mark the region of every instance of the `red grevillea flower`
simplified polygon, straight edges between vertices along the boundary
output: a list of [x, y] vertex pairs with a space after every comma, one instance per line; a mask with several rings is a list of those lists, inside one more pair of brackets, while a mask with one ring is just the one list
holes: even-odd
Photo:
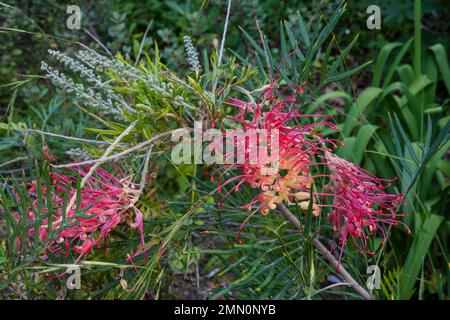
[[[80, 191], [78, 204], [80, 211], [76, 209], [76, 203], [64, 213], [63, 209], [69, 201], [63, 199], [63, 195], [68, 192], [68, 200], [76, 194], [76, 177], [54, 172], [50, 172], [51, 186], [51, 199], [54, 212], [49, 222], [48, 217], [42, 219], [38, 236], [40, 241], [44, 242], [47, 248], [54, 254], [65, 250], [67, 256], [70, 249], [81, 255], [87, 255], [94, 246], [100, 247], [106, 244], [111, 231], [125, 221], [131, 228], [139, 229], [142, 244], [144, 243], [143, 230], [143, 215], [134, 205], [138, 199], [140, 193], [127, 178], [119, 179], [99, 167], [92, 176], [88, 179], [86, 184]], [[38, 199], [33, 201], [33, 208], [29, 208], [27, 214], [29, 219], [36, 220], [35, 212], [38, 212]], [[31, 182], [28, 193], [33, 197], [38, 193], [36, 182]], [[75, 169], [83, 178], [89, 170], [89, 167], [82, 169]], [[35, 229], [30, 224], [29, 235], [34, 236]], [[17, 219], [23, 219], [22, 214], [16, 213]], [[47, 193], [46, 186], [42, 185], [43, 194]], [[54, 237], [50, 238], [49, 224]], [[47, 208], [39, 214], [45, 216]]]
[[[323, 137], [318, 130], [324, 127], [335, 130], [339, 129], [329, 121], [330, 117], [317, 114], [303, 114], [298, 111], [296, 96], [303, 93], [303, 86], [291, 84], [276, 92], [277, 84], [273, 81], [262, 93], [257, 101], [247, 102], [233, 98], [227, 103], [239, 109], [235, 117], [224, 117], [233, 121], [242, 128], [243, 133], [232, 132], [234, 146], [244, 146], [245, 154], [245, 163], [226, 163], [215, 170], [211, 176], [212, 181], [218, 175], [217, 184], [220, 190], [229, 184], [233, 185], [224, 196], [221, 203], [232, 191], [237, 192], [244, 182], [260, 192], [250, 203], [243, 206], [249, 209], [256, 208], [244, 221], [239, 232], [238, 237], [244, 224], [258, 211], [265, 215], [282, 203], [289, 205], [294, 202], [306, 212], [312, 206], [312, 215], [319, 215], [324, 207], [331, 207], [329, 218], [338, 234], [343, 247], [350, 236], [362, 252], [367, 252], [367, 239], [379, 230], [386, 240], [385, 226], [403, 224], [395, 219], [400, 215], [395, 212], [402, 200], [402, 195], [389, 194], [384, 191], [391, 184], [382, 184], [387, 181], [380, 179], [359, 167], [332, 154], [332, 148], [337, 148], [337, 143], [343, 145], [340, 141]], [[250, 161], [252, 142], [246, 143], [246, 131], [264, 129], [264, 141], [272, 148], [270, 136], [277, 135], [278, 167], [274, 170], [267, 170], [267, 161], [258, 154], [257, 161]], [[318, 177], [330, 179], [328, 190], [315, 191], [311, 193], [312, 185]], [[311, 174], [312, 166], [328, 166], [330, 174]], [[301, 125], [302, 119], [307, 117], [325, 119], [321, 121]], [[318, 202], [325, 197], [333, 197], [331, 205]], [[224, 179], [235, 168], [239, 169], [239, 173], [232, 178]], [[225, 154], [225, 159], [234, 159], [233, 155]], [[324, 162], [315, 162], [314, 159], [324, 159]]]
[[367, 250], [367, 239], [378, 231], [382, 233], [385, 242], [386, 238], [385, 229], [386, 225], [394, 225], [403, 224], [410, 234], [409, 228], [401, 222], [397, 221], [396, 217], [400, 215], [395, 213], [395, 209], [402, 203], [403, 195], [389, 194], [384, 191], [390, 184], [384, 184], [389, 180], [383, 180], [377, 177], [356, 165], [326, 151], [325, 157], [330, 173], [330, 184], [331, 194], [325, 194], [333, 197], [332, 210], [329, 216], [329, 220], [333, 223], [334, 228], [338, 233], [343, 248], [349, 236], [352, 238], [356, 246], [363, 252], [373, 254], [375, 253]]
[[[335, 147], [335, 140], [324, 138], [316, 129], [325, 126], [337, 131], [337, 126], [328, 121], [321, 121], [310, 124], [301, 125], [302, 119], [308, 117], [314, 117], [329, 118], [329, 117], [317, 114], [302, 114], [293, 107], [297, 103], [296, 96], [303, 93], [303, 86], [292, 84], [275, 93], [278, 84], [273, 81], [262, 93], [257, 101], [252, 103], [233, 98], [228, 104], [237, 107], [238, 111], [235, 117], [224, 117], [233, 121], [242, 128], [242, 134], [237, 131], [231, 133], [234, 137], [231, 141], [236, 147], [245, 149], [245, 161], [241, 163], [226, 163], [215, 170], [211, 176], [213, 182], [218, 172], [222, 171], [217, 180], [217, 184], [220, 189], [233, 182], [233, 187], [229, 190], [224, 199], [233, 191], [237, 192], [242, 184], [246, 183], [261, 191], [251, 202], [243, 206], [251, 210], [253, 205], [257, 204], [256, 210], [244, 221], [243, 226], [252, 215], [259, 211], [263, 214], [267, 214], [271, 209], [275, 209], [277, 205], [283, 202], [289, 204], [295, 200], [303, 210], [308, 210], [310, 200], [310, 191], [313, 180], [310, 169], [313, 158], [317, 153], [331, 150], [325, 145], [330, 144]], [[246, 141], [247, 133], [252, 130], [263, 132], [263, 141], [268, 144], [268, 149], [275, 149], [275, 145], [271, 145], [271, 136], [276, 135], [277, 142], [276, 151], [277, 169], [267, 167], [268, 160], [273, 160], [274, 155], [256, 155], [256, 161], [251, 162], [252, 143], [261, 143], [261, 138], [257, 141]], [[236, 176], [223, 182], [225, 176], [234, 168], [238, 168], [240, 173]], [[320, 207], [314, 202], [312, 212], [315, 216], [320, 214]], [[233, 155], [226, 154], [225, 159]]]

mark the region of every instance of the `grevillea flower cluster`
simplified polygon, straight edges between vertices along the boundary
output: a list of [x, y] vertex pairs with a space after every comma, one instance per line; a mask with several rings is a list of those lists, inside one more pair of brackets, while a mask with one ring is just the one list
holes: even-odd
[[[362, 252], [369, 252], [366, 248], [368, 238], [374, 235], [377, 230], [386, 238], [384, 229], [386, 225], [395, 225], [399, 223], [396, 218], [395, 210], [402, 201], [402, 195], [393, 195], [383, 191], [390, 185], [356, 165], [338, 157], [332, 153], [338, 146], [345, 147], [343, 143], [334, 139], [326, 138], [320, 133], [324, 128], [338, 130], [328, 116], [317, 114], [301, 114], [296, 97], [303, 93], [304, 85], [291, 84], [276, 92], [279, 86], [273, 81], [262, 93], [257, 101], [248, 102], [233, 98], [227, 103], [237, 108], [235, 117], [226, 117], [244, 130], [253, 129], [264, 129], [269, 136], [276, 131], [278, 138], [278, 170], [268, 171], [264, 162], [225, 163], [215, 170], [210, 178], [222, 189], [229, 184], [233, 185], [225, 195], [223, 201], [231, 192], [236, 191], [245, 183], [259, 191], [249, 204], [241, 206], [253, 211], [244, 222], [241, 227], [257, 212], [266, 215], [280, 204], [297, 205], [306, 212], [311, 208], [311, 213], [315, 216], [320, 215], [325, 207], [332, 208], [328, 218], [332, 222], [343, 248], [349, 236], [353, 238]], [[313, 187], [314, 181], [319, 178], [329, 182], [323, 191], [316, 191]], [[239, 174], [227, 180], [223, 179], [234, 168], [238, 169]], [[235, 145], [245, 143], [245, 137], [236, 136]], [[313, 123], [303, 124], [305, 118], [322, 119]], [[245, 149], [248, 160], [251, 146], [247, 144]], [[327, 198], [331, 197], [332, 204], [327, 204]], [[313, 170], [318, 167], [324, 170]]]
[[[330, 180], [329, 184], [330, 194], [322, 193], [324, 195], [333, 197], [332, 210], [329, 216], [329, 220], [333, 223], [334, 228], [339, 234], [339, 238], [344, 245], [350, 235], [353, 240], [361, 238], [362, 246], [356, 241], [354, 241], [355, 245], [362, 251], [371, 254], [375, 253], [366, 250], [367, 239], [374, 234], [377, 230], [382, 234], [384, 239], [386, 239], [386, 234], [384, 228], [387, 225], [404, 224], [396, 220], [397, 215], [394, 211], [402, 201], [403, 196], [384, 192], [384, 189], [390, 186], [390, 183], [385, 184], [389, 180], [383, 180], [377, 177], [356, 165], [328, 152], [325, 155], [327, 165], [330, 172]], [[408, 231], [408, 227], [404, 225]]]
[[[139, 191], [126, 178], [120, 179], [99, 167], [93, 175], [89, 177], [85, 186], [80, 190], [80, 194], [76, 195], [76, 188], [77, 176], [50, 172], [51, 185], [49, 191], [45, 185], [38, 186], [36, 182], [29, 183], [28, 191], [30, 196], [35, 199], [26, 211], [27, 219], [20, 213], [15, 214], [18, 220], [23, 219], [29, 225], [28, 236], [35, 236], [35, 223], [39, 220], [38, 238], [54, 255], [63, 252], [68, 255], [70, 250], [80, 255], [86, 255], [95, 247], [106, 247], [110, 232], [120, 224], [125, 222], [133, 229], [139, 229], [142, 244], [144, 243], [143, 228], [143, 215], [134, 205], [138, 199]], [[50, 192], [52, 214], [48, 217], [48, 208], [38, 208], [39, 201], [37, 195], [40, 187], [44, 195]], [[65, 208], [74, 195], [80, 200], [70, 208]], [[90, 168], [75, 169], [81, 177], [85, 177]], [[20, 236], [17, 241], [20, 247]]]

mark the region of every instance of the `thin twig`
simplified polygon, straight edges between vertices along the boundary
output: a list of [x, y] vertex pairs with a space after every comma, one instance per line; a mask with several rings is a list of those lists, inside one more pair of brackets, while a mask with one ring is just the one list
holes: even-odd
[[[101, 164], [107, 161], [106, 159], [109, 155], [118, 145], [123, 138], [126, 137], [137, 124], [139, 120], [135, 120], [128, 128], [121, 133], [107, 149], [103, 154], [99, 161], [94, 164], [83, 178], [80, 183], [80, 189], [82, 189], [89, 179], [94, 173]], [[75, 202], [77, 197], [76, 192], [71, 198], [67, 206], [66, 213], [68, 214]]]
[[[315, 235], [312, 239], [312, 243], [318, 251], [320, 251], [325, 258], [333, 267], [337, 269], [340, 275], [362, 296], [368, 300], [372, 299], [370, 293], [361, 286], [350, 274], [344, 267], [334, 256], [319, 240]], [[298, 228], [302, 227], [301, 226], [300, 221], [282, 204], [277, 205], [277, 210], [281, 213], [292, 223]]]
[[32, 168], [30, 167], [24, 167], [15, 169], [7, 170], [0, 170], [0, 174], [6, 174], [11, 175], [17, 173], [21, 173], [25, 170]]
[[114, 58], [114, 56], [108, 48], [92, 33], [87, 29], [85, 28], [83, 28], [83, 31], [87, 33], [92, 39], [100, 45], [105, 52], [113, 58]]
[[140, 143], [130, 148], [118, 153], [111, 156], [104, 157], [104, 156], [98, 159], [88, 160], [80, 162], [76, 162], [67, 164], [57, 165], [53, 165], [54, 168], [66, 168], [94, 164], [100, 162], [106, 162], [110, 161], [115, 160], [125, 155], [141, 149], [153, 143], [163, 137], [173, 133], [176, 130], [171, 130], [173, 131], [169, 131], [156, 135], [150, 139]]
[[21, 161], [28, 160], [28, 157], [20, 157], [13, 159], [0, 164], [0, 168], [1, 167], [7, 166], [13, 163]]
[[137, 54], [134, 66], [136, 67], [139, 61], [139, 59], [141, 55], [147, 34], [153, 24], [153, 18], [148, 24], [143, 36], [139, 50], [138, 54]]
[[139, 194], [141, 195], [143, 191], [145, 186], [149, 168], [149, 164], [153, 147], [151, 144], [147, 152], [146, 156], [144, 160], [144, 164], [139, 188]]
[[260, 27], [258, 20], [256, 20], [256, 24], [258, 32], [259, 32], [260, 38], [264, 52], [266, 61], [267, 68], [268, 70], [269, 82], [271, 82], [275, 79], [273, 79], [272, 70], [268, 53], [266, 48], [265, 41], [265, 37]]
[[[228, 0], [228, 4], [226, 16], [223, 33], [221, 41], [221, 45], [219, 51], [219, 53], [217, 63], [217, 68], [219, 68], [221, 64], [221, 59], [222, 61], [224, 47], [227, 31], [229, 19], [230, 12], [231, 6], [231, 0]], [[213, 81], [212, 93], [215, 95], [218, 79], [218, 74]]]
[[28, 136], [28, 132], [32, 132], [39, 133], [39, 134], [51, 136], [68, 140], [76, 141], [80, 142], [91, 143], [106, 145], [111, 145], [111, 143], [109, 142], [96, 140], [86, 139], [68, 136], [53, 133], [49, 132], [41, 131], [42, 130], [27, 129], [25, 135], [26, 138]]
[[344, 282], [340, 283], [336, 283], [325, 287], [315, 291], [311, 294], [311, 296], [316, 295], [319, 293], [323, 292], [332, 288], [334, 288], [340, 286], [352, 286], [351, 284]]
[[228, 25], [230, 12], [231, 6], [231, 0], [229, 0], [227, 9], [226, 18], [224, 26], [223, 35], [222, 34], [221, 44], [219, 52], [218, 61], [218, 67], [220, 66], [223, 54], [224, 46], [225, 41], [227, 32]]

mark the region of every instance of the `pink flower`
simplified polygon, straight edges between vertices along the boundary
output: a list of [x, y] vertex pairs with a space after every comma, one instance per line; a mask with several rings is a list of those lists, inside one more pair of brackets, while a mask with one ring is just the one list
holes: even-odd
[[[323, 137], [319, 130], [326, 127], [335, 131], [339, 128], [325, 118], [330, 118], [319, 114], [303, 114], [298, 111], [296, 96], [303, 93], [303, 86], [292, 84], [287, 86], [277, 92], [278, 85], [272, 81], [256, 101], [248, 102], [233, 98], [227, 103], [238, 109], [235, 117], [224, 117], [233, 121], [245, 131], [232, 140], [235, 146], [245, 146], [245, 163], [224, 163], [210, 175], [213, 182], [217, 176], [217, 185], [220, 191], [228, 185], [233, 185], [224, 196], [221, 202], [232, 192], [238, 192], [242, 184], [247, 184], [259, 192], [248, 204], [241, 206], [252, 210], [256, 204], [256, 208], [242, 223], [238, 236], [246, 222], [258, 211], [265, 215], [282, 203], [289, 205], [295, 203], [305, 212], [312, 206], [312, 214], [316, 216], [321, 215], [322, 208], [331, 207], [329, 218], [338, 234], [343, 247], [350, 236], [362, 252], [374, 253], [367, 250], [367, 239], [378, 231], [386, 238], [385, 226], [403, 224], [395, 219], [399, 216], [395, 211], [403, 199], [402, 195], [389, 194], [384, 191], [390, 184], [384, 185], [382, 180], [357, 166], [332, 154], [332, 148], [337, 148], [337, 143], [343, 145], [340, 141]], [[252, 152], [251, 143], [246, 143], [246, 131], [264, 129], [267, 143], [275, 133], [278, 138], [278, 167], [274, 170], [268, 170], [266, 160], [258, 155], [256, 163], [251, 161]], [[318, 177], [331, 179], [327, 190], [317, 191], [311, 192], [312, 186]], [[328, 166], [330, 174], [311, 174], [319, 166]], [[308, 124], [302, 124], [303, 118], [324, 118], [326, 119]], [[238, 173], [226, 181], [225, 178], [234, 169], [238, 169]], [[332, 204], [320, 203], [326, 197], [332, 197]], [[233, 155], [225, 154], [225, 160]], [[269, 142], [269, 149], [274, 147]], [[324, 159], [319, 162], [315, 159]]]
[[[235, 138], [231, 141], [237, 147], [244, 147], [245, 153], [245, 163], [226, 163], [214, 171], [210, 177], [213, 182], [220, 171], [221, 173], [216, 180], [220, 190], [230, 184], [235, 184], [224, 196], [222, 201], [232, 192], [238, 192], [241, 185], [245, 183], [255, 189], [259, 190], [259, 194], [249, 203], [243, 206], [251, 210], [254, 204], [258, 206], [242, 225], [246, 223], [250, 217], [258, 211], [265, 215], [271, 210], [275, 209], [278, 204], [283, 203], [289, 204], [295, 200], [304, 211], [308, 210], [310, 198], [310, 189], [314, 179], [309, 170], [315, 156], [320, 152], [331, 150], [325, 145], [330, 144], [336, 148], [334, 139], [323, 138], [321, 134], [317, 132], [317, 128], [325, 126], [337, 131], [337, 126], [327, 121], [321, 121], [310, 124], [300, 125], [303, 118], [312, 117], [327, 117], [319, 114], [302, 114], [293, 107], [297, 103], [296, 96], [303, 93], [303, 86], [293, 84], [285, 87], [278, 92], [274, 92], [277, 87], [276, 83], [272, 83], [262, 93], [256, 103], [247, 102], [232, 98], [228, 104], [237, 107], [238, 111], [235, 117], [224, 117], [233, 121], [243, 129], [243, 133], [232, 132]], [[272, 154], [267, 157], [257, 154], [256, 161], [250, 161], [255, 158], [250, 143], [261, 143], [261, 137], [256, 141], [246, 142], [247, 133], [252, 130], [257, 131], [262, 129], [263, 139], [269, 150], [276, 150], [278, 168], [268, 168], [268, 160], [274, 160]], [[238, 175], [223, 182], [224, 177], [233, 169], [239, 169]], [[313, 215], [320, 215], [320, 208], [315, 202], [313, 206]], [[275, 134], [277, 139], [277, 147], [271, 144]], [[231, 154], [225, 154], [225, 159], [231, 158]]]
[[[356, 246], [363, 252], [373, 254], [375, 253], [367, 250], [367, 240], [377, 232], [375, 231], [380, 231], [385, 241], [386, 237], [385, 229], [386, 225], [393, 225], [404, 224], [395, 219], [400, 215], [395, 213], [395, 209], [402, 203], [403, 195], [390, 194], [383, 191], [391, 184], [384, 184], [384, 181], [356, 165], [328, 152], [325, 155], [330, 173], [330, 194], [322, 193], [320, 194], [333, 197], [332, 210], [329, 216], [329, 220], [333, 223], [334, 229], [338, 232], [340, 241], [343, 247], [346, 243], [349, 236], [352, 238]], [[406, 225], [405, 226], [410, 233], [410, 231]]]
[[[61, 252], [64, 247], [67, 256], [71, 245], [73, 251], [81, 255], [86, 255], [96, 246], [100, 247], [106, 244], [112, 230], [125, 221], [131, 228], [138, 229], [141, 237], [141, 244], [144, 244], [143, 233], [143, 214], [134, 206], [139, 196], [139, 190], [135, 189], [132, 183], [125, 178], [119, 179], [103, 169], [99, 168], [88, 180], [85, 187], [81, 189], [79, 207], [80, 211], [76, 211], [76, 204], [63, 213], [63, 205], [67, 205], [70, 198], [76, 194], [76, 177], [54, 172], [50, 172], [51, 186], [51, 200], [54, 213], [50, 221], [46, 218], [42, 219], [39, 229], [39, 240], [54, 254]], [[32, 202], [34, 207], [28, 209], [28, 217], [32, 220], [37, 220], [33, 212], [38, 210], [38, 198]], [[28, 193], [34, 198], [38, 191], [38, 187], [35, 181], [29, 185]], [[88, 167], [83, 169], [75, 169], [83, 178], [90, 168]], [[34, 237], [34, 228], [30, 224], [29, 235]], [[46, 185], [41, 185], [43, 194], [47, 194]], [[22, 219], [22, 213], [16, 213], [17, 219]], [[68, 192], [66, 203], [64, 203], [63, 195]], [[53, 238], [49, 238], [49, 233], [54, 234]], [[131, 219], [134, 211], [134, 221]], [[47, 212], [40, 212], [41, 216]], [[49, 230], [49, 222], [51, 230]]]

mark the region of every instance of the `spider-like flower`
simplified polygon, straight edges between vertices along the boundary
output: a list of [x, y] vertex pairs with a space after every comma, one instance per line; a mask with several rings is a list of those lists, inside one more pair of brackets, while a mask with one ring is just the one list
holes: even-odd
[[[332, 117], [316, 114], [301, 114], [296, 97], [303, 92], [304, 85], [290, 84], [280, 90], [276, 82], [272, 81], [262, 92], [257, 101], [247, 102], [233, 98], [227, 103], [239, 109], [234, 117], [224, 117], [243, 127], [244, 134], [233, 132], [232, 144], [239, 146], [244, 145], [245, 159], [243, 163], [225, 163], [213, 172], [211, 176], [212, 181], [218, 172], [223, 171], [216, 180], [220, 190], [229, 184], [234, 183], [233, 187], [224, 195], [223, 200], [233, 191], [237, 192], [242, 184], [246, 183], [260, 192], [249, 203], [243, 206], [251, 210], [256, 203], [256, 209], [245, 219], [238, 234], [239, 237], [243, 225], [258, 211], [265, 215], [271, 210], [276, 209], [279, 204], [296, 204], [305, 211], [312, 209], [311, 213], [317, 216], [321, 214], [322, 208], [331, 207], [329, 218], [338, 234], [343, 248], [350, 236], [362, 252], [374, 253], [367, 250], [367, 239], [378, 230], [386, 240], [385, 226], [403, 224], [395, 219], [402, 214], [396, 214], [396, 210], [402, 201], [403, 195], [390, 194], [384, 191], [391, 185], [358, 166], [332, 154], [332, 149], [336, 149], [338, 144], [345, 146], [339, 140], [324, 137], [319, 131], [325, 127], [334, 130], [339, 129], [328, 120]], [[258, 144], [260, 140], [246, 142], [246, 131], [263, 129], [263, 139], [272, 151], [269, 160], [277, 156], [277, 166], [268, 168], [266, 156], [256, 156], [256, 161], [252, 161], [252, 144]], [[313, 185], [317, 178], [328, 178], [330, 183], [321, 190], [314, 190]], [[239, 174], [223, 182], [224, 177], [234, 168], [239, 169]], [[304, 118], [326, 118], [307, 124], [302, 124]], [[322, 173], [318, 169], [322, 168], [326, 170], [327, 165], [330, 174]], [[274, 79], [278, 77], [285, 59], [280, 66]], [[234, 159], [232, 154], [225, 154], [225, 159]], [[327, 197], [332, 197], [332, 205], [325, 201]], [[276, 134], [276, 149], [271, 138]]]
[[[235, 117], [225, 117], [241, 126], [244, 130], [242, 134], [234, 132], [233, 145], [244, 146], [246, 160], [242, 163], [226, 163], [211, 174], [212, 181], [218, 172], [222, 171], [217, 180], [217, 184], [220, 190], [231, 183], [235, 185], [224, 195], [223, 200], [233, 191], [238, 191], [242, 184], [246, 183], [260, 192], [247, 204], [241, 207], [255, 210], [245, 219], [238, 234], [249, 219], [258, 211], [265, 215], [271, 210], [276, 209], [279, 204], [297, 205], [305, 212], [310, 209], [313, 215], [318, 216], [325, 207], [331, 207], [329, 218], [338, 234], [343, 248], [350, 236], [362, 252], [374, 253], [367, 250], [367, 241], [378, 229], [386, 240], [386, 225], [404, 224], [395, 219], [400, 215], [395, 212], [404, 196], [384, 192], [391, 185], [356, 165], [331, 154], [332, 149], [337, 147], [337, 143], [343, 145], [339, 140], [322, 137], [319, 130], [325, 127], [334, 130], [339, 129], [327, 119], [302, 125], [302, 119], [307, 117], [320, 118], [328, 118], [318, 114], [301, 114], [298, 110], [296, 96], [302, 93], [304, 85], [288, 85], [277, 93], [278, 85], [273, 81], [262, 93], [257, 101], [247, 102], [233, 98], [227, 103], [239, 109]], [[277, 166], [268, 168], [266, 159], [258, 154], [255, 161], [251, 162], [252, 144], [258, 144], [260, 140], [246, 142], [246, 131], [264, 129], [263, 137], [269, 147], [276, 150]], [[318, 177], [330, 179], [329, 185], [322, 190], [314, 190], [312, 186]], [[327, 166], [330, 174], [320, 173], [313, 173], [318, 166]], [[239, 169], [239, 174], [222, 182], [233, 168]], [[276, 133], [278, 142], [275, 149], [270, 138]], [[325, 201], [326, 197], [332, 197], [332, 205]], [[234, 156], [227, 153], [225, 159]], [[274, 157], [273, 152], [268, 158]]]
[[407, 226], [397, 220], [396, 208], [402, 203], [403, 195], [390, 194], [383, 191], [390, 186], [389, 180], [384, 180], [377, 177], [356, 165], [326, 151], [325, 156], [330, 173], [330, 184], [331, 194], [323, 194], [333, 196], [332, 210], [329, 216], [329, 220], [333, 223], [334, 229], [338, 232], [340, 241], [343, 247], [347, 241], [348, 237], [352, 238], [356, 246], [363, 252], [373, 254], [375, 253], [367, 250], [367, 241], [369, 237], [374, 235], [377, 230], [383, 235], [384, 240], [386, 240], [385, 226], [403, 224], [409, 233], [411, 233]]
[[[131, 227], [139, 230], [141, 238], [141, 246], [144, 242], [143, 231], [143, 215], [134, 205], [138, 199], [140, 193], [127, 178], [119, 179], [99, 167], [87, 181], [86, 185], [80, 190], [80, 194], [76, 195], [76, 177], [54, 172], [50, 172], [51, 189], [47, 191], [47, 187], [43, 185], [38, 187], [35, 181], [30, 183], [28, 191], [31, 197], [36, 197], [27, 213], [28, 217], [31, 221], [39, 221], [40, 225], [38, 229], [38, 237], [53, 254], [64, 251], [64, 247], [67, 256], [70, 249], [81, 255], [86, 255], [96, 246], [106, 246], [111, 231], [125, 221]], [[50, 217], [46, 217], [48, 208], [42, 209], [38, 220], [35, 213], [40, 209], [37, 196], [40, 187], [44, 195], [49, 191], [54, 213]], [[68, 209], [66, 207], [73, 196], [78, 196], [79, 202]], [[81, 177], [85, 177], [90, 167], [82, 169], [76, 169]], [[34, 236], [35, 230], [31, 225], [28, 231], [29, 236]], [[17, 219], [25, 219], [22, 214], [16, 213]]]
[[[308, 117], [328, 117], [317, 114], [300, 114], [294, 106], [297, 102], [296, 96], [302, 93], [304, 85], [288, 85], [276, 94], [277, 84], [273, 81], [262, 93], [257, 101], [247, 102], [232, 98], [228, 104], [237, 107], [238, 111], [235, 117], [226, 117], [242, 127], [242, 134], [237, 131], [233, 132], [232, 144], [245, 150], [245, 158], [243, 163], [226, 163], [214, 171], [210, 178], [214, 181], [217, 172], [222, 171], [217, 180], [217, 184], [221, 189], [232, 182], [236, 184], [225, 194], [224, 199], [233, 191], [237, 192], [242, 184], [246, 183], [255, 189], [259, 190], [259, 194], [249, 203], [243, 206], [251, 210], [256, 203], [256, 210], [244, 221], [243, 226], [252, 215], [259, 211], [264, 215], [281, 203], [291, 204], [295, 201], [305, 212], [310, 206], [310, 192], [313, 181], [313, 177], [310, 171], [314, 156], [320, 152], [329, 151], [328, 144], [336, 147], [335, 140], [326, 138], [316, 131], [318, 127], [325, 126], [337, 131], [336, 125], [326, 121], [320, 121], [310, 124], [301, 125], [302, 119]], [[261, 155], [258, 150], [257, 157], [252, 154], [256, 149], [251, 147], [255, 144], [261, 143], [262, 139], [270, 151], [270, 155]], [[247, 141], [248, 134], [251, 130], [264, 132], [256, 141]], [[234, 168], [239, 169], [240, 173], [236, 176], [222, 183], [222, 179]], [[313, 196], [312, 212], [315, 216], [320, 214], [320, 207], [315, 203], [317, 197]], [[267, 163], [275, 160], [276, 165], [268, 167]], [[233, 158], [234, 155], [226, 154], [224, 159]], [[271, 139], [276, 136], [276, 146]]]

